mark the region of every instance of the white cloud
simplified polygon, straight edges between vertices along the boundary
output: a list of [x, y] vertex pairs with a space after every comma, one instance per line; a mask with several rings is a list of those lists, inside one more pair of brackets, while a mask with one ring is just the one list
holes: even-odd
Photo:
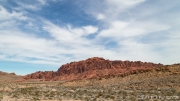
[[151, 32], [162, 31], [162, 30], [166, 30], [170, 28], [168, 25], [159, 23], [154, 21], [138, 22], [127, 22], [119, 21], [115, 21], [111, 23], [110, 27], [101, 31], [98, 36], [103, 37], [112, 37], [116, 38], [131, 37], [138, 36], [143, 34], [147, 34]]
[[36, 36], [28, 35], [27, 33], [23, 33], [18, 31], [13, 31], [13, 35], [11, 31], [1, 31], [0, 38], [1, 38], [0, 43], [0, 53], [3, 54], [3, 57], [1, 57], [1, 60], [8, 61], [15, 61], [31, 63], [48, 64], [53, 64], [60, 65], [61, 62], [60, 58], [66, 58], [60, 55], [60, 54], [64, 53], [65, 54], [67, 53], [66, 49], [65, 49], [62, 47], [60, 48], [55, 45], [57, 44], [56, 42], [52, 40], [48, 40], [40, 38], [34, 37]]
[[46, 26], [45, 24], [43, 28], [45, 29], [43, 30], [45, 30], [51, 34], [51, 36], [60, 41], [68, 42], [72, 40], [74, 35], [70, 32], [69, 31], [59, 27], [49, 22], [45, 22]]
[[[60, 65], [71, 61], [84, 59], [95, 56], [103, 57], [107, 59], [136, 60], [157, 62], [166, 63], [164, 64], [178, 62], [179, 58], [179, 50], [180, 52], [179, 43], [179, 29], [177, 29], [179, 25], [177, 24], [178, 20], [174, 18], [175, 19], [171, 19], [172, 15], [167, 17], [166, 19], [170, 19], [170, 21], [164, 20], [160, 17], [156, 15], [151, 8], [146, 8], [145, 10], [139, 11], [133, 10], [142, 3], [145, 3], [145, 0], [106, 0], [103, 4], [102, 2], [103, 8], [91, 9], [92, 5], [86, 12], [95, 12], [91, 14], [99, 21], [99, 26], [94, 26], [90, 25], [78, 27], [74, 25], [60, 26], [56, 25], [49, 20], [40, 20], [36, 18], [31, 18], [36, 23], [30, 22], [28, 16], [27, 18], [23, 12], [8, 12], [4, 7], [0, 6], [0, 20], [2, 21], [0, 24], [0, 60], [9, 61], [15, 61], [31, 63]], [[27, 22], [27, 26], [32, 27], [33, 33], [28, 32], [18, 26], [18, 23], [23, 23], [22, 20]], [[39, 10], [38, 5], [30, 5], [25, 8], [26, 4], [18, 4], [24, 9]], [[46, 33], [48, 37], [41, 37], [35, 29], [36, 26], [44, 28], [41, 33]], [[43, 0], [39, 0], [41, 6], [47, 3]], [[89, 34], [94, 34], [94, 38], [89, 39]], [[152, 10], [152, 11], [146, 13], [146, 10]], [[174, 26], [176, 26], [176, 30], [173, 30]], [[129, 14], [124, 15], [126, 11]], [[168, 12], [164, 15], [170, 15]], [[176, 14], [177, 18], [180, 15]], [[127, 18], [131, 16], [131, 19]], [[156, 7], [153, 8], [156, 10]]]
[[[46, 20], [41, 20], [43, 21], [42, 26], [43, 26], [45, 31], [49, 32], [49, 35], [55, 39], [49, 39], [37, 37], [34, 33], [26, 32], [22, 30], [16, 26], [16, 21], [14, 18], [9, 22], [5, 22], [0, 24], [0, 54], [3, 54], [0, 56], [0, 60], [9, 61], [14, 61], [30, 63], [47, 64], [58, 65], [76, 60], [78, 60], [78, 58], [84, 59], [93, 56], [101, 55], [101, 56], [107, 53], [112, 53], [108, 51], [101, 52], [102, 49], [98, 45], [94, 44], [93, 40], [89, 40], [85, 37], [88, 35], [94, 33], [99, 29], [95, 27], [90, 25], [88, 26], [83, 26], [79, 28], [69, 27], [70, 28], [65, 28], [57, 26], [54, 24]], [[28, 22], [28, 25], [32, 25], [31, 22]], [[39, 21], [39, 24], [41, 24], [41, 21]], [[11, 29], [12, 30], [7, 30], [7, 29]], [[35, 26], [34, 24], [32, 27]], [[88, 52], [88, 54], [85, 53]]]
[[46, 21], [44, 21], [45, 25], [44, 26], [44, 30], [45, 30], [50, 33], [51, 36], [58, 40], [62, 42], [70, 43], [79, 44], [91, 44], [88, 42], [90, 41], [83, 37], [84, 36], [88, 36], [86, 35], [92, 34], [96, 32], [97, 32], [98, 28], [97, 28], [93, 26], [85, 26], [78, 28], [71, 28], [70, 24], [69, 26], [68, 24], [68, 28], [62, 28], [53, 24], [53, 23]]
[[85, 33], [90, 34], [92, 34], [98, 31], [98, 28], [93, 26], [84, 26], [83, 28], [85, 32]]
[[120, 13], [121, 13], [128, 10], [129, 9], [130, 9], [137, 6], [138, 5], [146, 1], [147, 0], [108, 0], [104, 1], [106, 2], [106, 7], [105, 5], [106, 8], [104, 12], [105, 12], [104, 15], [109, 19], [114, 19], [118, 17]]
[[97, 17], [98, 20], [102, 20], [106, 18], [105, 17], [103, 14], [98, 14]]
[[5, 57], [5, 55], [0, 55], [0, 60], [3, 60]]
[[8, 20], [13, 19], [23, 20], [27, 20], [27, 16], [26, 18], [22, 12], [18, 12], [12, 11], [12, 13], [8, 12], [5, 8], [0, 5], [0, 13], [1, 17], [0, 15], [0, 21]]
[[[176, 12], [180, 11], [174, 8], [179, 5], [178, 1], [163, 1], [153, 2], [146, 0], [106, 0], [105, 2], [97, 4], [91, 4], [94, 5], [98, 5], [95, 10], [93, 5], [87, 10], [88, 15], [90, 12], [98, 21], [98, 16], [102, 23], [103, 29], [99, 32], [97, 36], [97, 40], [104, 41], [108, 42], [113, 41], [118, 44], [115, 49], [121, 55], [120, 59], [138, 60], [145, 61], [160, 62], [165, 64], [169, 64], [174, 62], [178, 62], [179, 58], [177, 56], [179, 50], [179, 39], [178, 34], [179, 30], [175, 32], [173, 30], [178, 28], [177, 26], [179, 25], [178, 20], [179, 13]], [[102, 14], [105, 18], [100, 19]], [[171, 58], [166, 58], [166, 56], [169, 57]], [[161, 7], [158, 5], [162, 5]]]
[[30, 27], [34, 26], [33, 25], [33, 23], [29, 22], [28, 25]]
[[0, 23], [0, 29], [5, 29], [3, 28], [11, 27], [16, 24], [16, 21], [11, 20], [9, 21], [4, 21]]
[[21, 2], [17, 2], [17, 4], [21, 7], [18, 9], [27, 9], [35, 11], [40, 10], [40, 7], [36, 6], [38, 5], [34, 5], [26, 4]]
[[91, 5], [87, 5], [90, 6], [86, 12], [89, 14], [91, 14], [98, 20], [103, 20], [105, 22], [109, 22], [109, 23], [115, 20], [120, 20], [117, 18], [120, 18], [124, 12], [129, 13], [128, 10], [134, 7], [135, 7], [140, 4], [144, 3], [147, 0], [106, 0], [102, 3], [103, 2], [90, 2]]
[[115, 6], [119, 5], [130, 6], [134, 5], [133, 6], [140, 3], [144, 2], [146, 0], [107, 0], [105, 1], [111, 5], [117, 5]]
[[121, 56], [127, 59], [130, 59], [135, 61], [139, 60], [144, 61], [152, 61], [156, 63], [159, 63], [160, 55], [157, 53], [159, 52], [153, 51], [154, 47], [152, 44], [146, 44], [139, 42], [133, 38], [129, 38], [124, 40], [123, 40], [118, 43], [120, 47], [119, 51], [123, 53], [122, 54]]
[[103, 2], [99, 2], [98, 0], [98, 2], [86, 1], [88, 5], [86, 5], [86, 7], [85, 11], [87, 14], [91, 14], [93, 16], [98, 20], [103, 20], [105, 22], [111, 22], [115, 20], [119, 20], [116, 18], [121, 18], [121, 16], [125, 15], [122, 13], [127, 13], [128, 11], [134, 7], [135, 7], [145, 2], [147, 0], [104, 0]]
[[[116, 57], [113, 51], [105, 50], [91, 41], [86, 39], [81, 38], [75, 38], [71, 40], [63, 40], [63, 38], [65, 38], [58, 35], [55, 37], [60, 39], [58, 41], [54, 40], [49, 40], [41, 38], [39, 38], [33, 35], [29, 35], [28, 33], [24, 33], [16, 30], [13, 30], [13, 35], [11, 31], [0, 31], [0, 53], [3, 54], [0, 59], [6, 61], [16, 61], [29, 63], [48, 64], [56, 65], [60, 65], [64, 63], [70, 62], [75, 60], [84, 59], [94, 56], [98, 56], [107, 58], [112, 56]], [[57, 30], [55, 29], [57, 28], [53, 29], [51, 30]], [[62, 39], [59, 38], [61, 37]]]
[[46, 0], [38, 0], [41, 4], [45, 5], [46, 4]]
[[22, 11], [23, 10], [29, 10], [36, 11], [41, 10], [42, 7], [48, 5], [47, 0], [38, 0], [36, 1], [37, 0], [33, 1], [30, 3], [19, 1], [15, 1], [18, 5], [19, 6], [12, 9], [14, 9]]

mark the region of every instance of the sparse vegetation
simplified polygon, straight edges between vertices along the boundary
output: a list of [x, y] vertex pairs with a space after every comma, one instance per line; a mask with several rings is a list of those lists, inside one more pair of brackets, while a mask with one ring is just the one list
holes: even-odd
[[94, 79], [82, 80], [78, 81], [62, 82], [58, 81], [50, 82], [37, 81], [39, 82], [18, 82], [20, 83], [14, 82], [1, 82], [0, 85], [0, 100], [13, 99], [13, 101], [19, 99], [26, 101], [37, 101], [44, 100], [51, 101], [49, 100], [58, 101], [68, 100], [91, 101], [122, 101], [120, 100], [141, 101], [152, 100], [156, 101], [162, 100], [160, 101], [169, 100], [175, 101], [180, 100], [180, 65], [174, 65], [172, 66], [167, 66], [158, 68], [145, 72], [137, 73], [130, 75], [123, 76], [119, 75], [111, 77], [112, 76], [106, 77], [101, 77], [101, 79], [98, 78]]

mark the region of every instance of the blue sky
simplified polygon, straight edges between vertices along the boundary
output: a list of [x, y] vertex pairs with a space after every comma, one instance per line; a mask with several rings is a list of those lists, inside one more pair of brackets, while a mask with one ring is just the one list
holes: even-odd
[[11, 72], [15, 72], [16, 74], [23, 75], [38, 71], [50, 71], [52, 70], [56, 71], [62, 64], [85, 59], [92, 57], [104, 57], [105, 59], [116, 60], [144, 61], [167, 64], [180, 63], [180, 4], [179, 0], [95, 0], [97, 1], [91, 0], [0, 0], [0, 71]]

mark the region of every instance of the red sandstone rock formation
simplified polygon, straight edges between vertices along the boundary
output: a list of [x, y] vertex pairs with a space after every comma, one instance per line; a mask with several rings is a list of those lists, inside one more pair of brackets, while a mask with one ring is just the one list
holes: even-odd
[[86, 60], [84, 60], [77, 62], [73, 62], [63, 65], [59, 68], [57, 72], [38, 72], [25, 76], [26, 79], [36, 79], [55, 80], [73, 80], [84, 79], [93, 78], [110, 75], [115, 75], [129, 73], [136, 71], [141, 71], [150, 69], [163, 66], [161, 65], [163, 64], [155, 64], [150, 62], [132, 61], [122, 61], [118, 60], [114, 61], [106, 60], [102, 58], [94, 57], [95, 58], [90, 58]]
[[49, 81], [53, 79], [51, 78], [54, 78], [56, 76], [56, 72], [51, 71], [47, 71], [43, 72], [40, 71], [33, 73], [25, 76], [24, 79], [28, 80], [26, 79], [40, 79], [44, 81], [47, 80]]

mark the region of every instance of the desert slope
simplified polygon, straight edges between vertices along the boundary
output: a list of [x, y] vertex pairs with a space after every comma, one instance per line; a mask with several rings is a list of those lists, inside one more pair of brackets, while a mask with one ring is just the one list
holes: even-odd
[[8, 82], [21, 81], [23, 80], [23, 77], [22, 76], [18, 76], [14, 73], [8, 73], [0, 71], [0, 82]]
[[[0, 100], [6, 100], [8, 99], [13, 101], [18, 100], [25, 100], [32, 101], [30, 100], [51, 101], [147, 101], [180, 101], [180, 64], [175, 64], [173, 65], [165, 65], [160, 67], [156, 67], [148, 69], [144, 69], [134, 70], [130, 72], [122, 73], [115, 75], [108, 75], [87, 79], [78, 80], [64, 81], [43, 81], [45, 82], [40, 81], [14, 82], [0, 82]], [[48, 77], [57, 76], [59, 72], [55, 72], [49, 71], [51, 72], [35, 72], [40, 76], [32, 75], [32, 77], [36, 78], [43, 77], [43, 75]], [[66, 75], [63, 74], [59, 76]], [[77, 63], [79, 62], [74, 62]], [[136, 67], [139, 68], [141, 67]], [[82, 73], [77, 73], [80, 74]]]
[[180, 91], [180, 64], [174, 64], [172, 65], [168, 65], [157, 68], [154, 68], [146, 71], [140, 72], [135, 72], [131, 74], [122, 75], [122, 74], [114, 76], [107, 76], [99, 78], [95, 78], [86, 80], [73, 81], [67, 82], [62, 83], [61, 86], [75, 87], [84, 86], [100, 86], [104, 87], [109, 86], [118, 87], [122, 89], [128, 88], [129, 89], [172, 89], [172, 88], [177, 90]]

